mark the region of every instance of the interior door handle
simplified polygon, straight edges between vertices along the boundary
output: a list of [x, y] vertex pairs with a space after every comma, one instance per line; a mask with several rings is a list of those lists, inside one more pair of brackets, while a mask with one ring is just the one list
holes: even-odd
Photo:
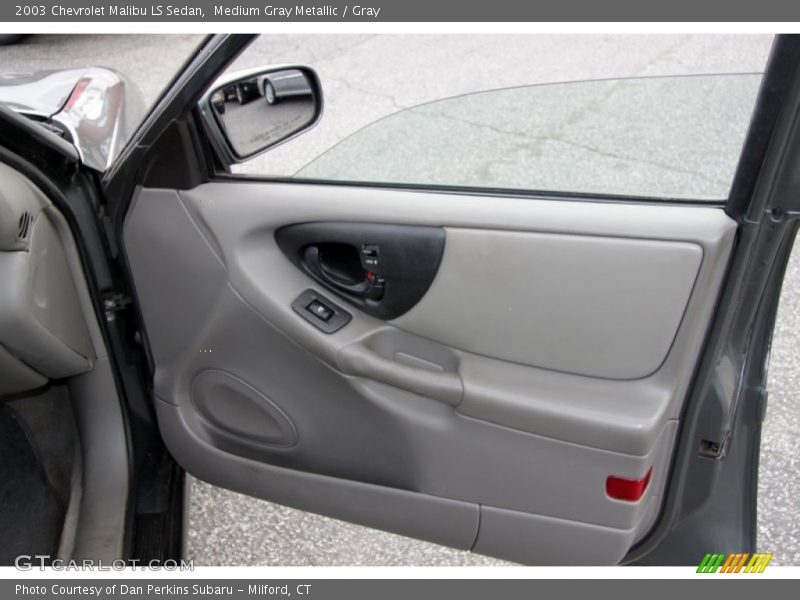
[[309, 276], [370, 316], [386, 321], [395, 319], [407, 312], [421, 300], [432, 284], [442, 260], [446, 235], [443, 227], [373, 223], [329, 222], [312, 222], [287, 225], [275, 231], [275, 240], [281, 250], [291, 262]]
[[463, 395], [463, 384], [459, 374], [452, 372], [439, 372], [409, 366], [384, 357], [362, 343], [357, 342], [341, 348], [338, 357], [339, 368], [345, 373], [378, 381], [456, 406], [461, 402]]
[[332, 272], [323, 264], [318, 246], [310, 245], [304, 250], [304, 262], [307, 268], [317, 277], [327, 285], [345, 294], [367, 299], [378, 300], [382, 297], [384, 289], [383, 281], [377, 283], [374, 279], [370, 279], [369, 274], [365, 272], [364, 279], [356, 282], [346, 280]]

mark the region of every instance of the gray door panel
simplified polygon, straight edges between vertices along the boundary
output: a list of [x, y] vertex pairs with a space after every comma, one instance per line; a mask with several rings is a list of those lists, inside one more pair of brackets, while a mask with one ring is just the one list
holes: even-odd
[[411, 311], [393, 322], [397, 327], [473, 353], [540, 368], [609, 379], [638, 379], [654, 373], [666, 357], [689, 299], [704, 253], [698, 244], [600, 236], [531, 233], [447, 227], [445, 255], [434, 283], [424, 298]]
[[46, 384], [49, 379], [70, 377], [90, 370], [96, 357], [91, 337], [84, 318], [79, 279], [70, 263], [69, 237], [63, 232], [63, 219], [43, 193], [26, 177], [4, 163], [0, 163], [0, 283], [0, 376], [0, 394], [26, 391]]
[[191, 413], [159, 400], [156, 405], [160, 429], [175, 459], [190, 472], [219, 485], [241, 492], [298, 508], [373, 527], [380, 528], [462, 549], [470, 549], [476, 537], [479, 523], [479, 507], [474, 504], [456, 501], [394, 488], [288, 469], [230, 454], [197, 436], [184, 416]]
[[[229, 182], [206, 184], [187, 192], [139, 189], [125, 223], [125, 245], [155, 366], [154, 384], [160, 425], [169, 449], [190, 472], [213, 483], [294, 506], [438, 542], [527, 562], [615, 563], [653, 523], [662, 497], [682, 404], [718, 292], [736, 225], [716, 208], [513, 199], [325, 186]], [[290, 262], [275, 243], [274, 230], [286, 225], [326, 221], [438, 226], [446, 230], [445, 252], [439, 272], [425, 297], [407, 313], [389, 323], [370, 317], [324, 289]], [[324, 334], [291, 310], [293, 300], [310, 287], [353, 313], [351, 322], [334, 334]], [[643, 478], [652, 468], [652, 480], [639, 502], [616, 501], [605, 494], [605, 477]]]

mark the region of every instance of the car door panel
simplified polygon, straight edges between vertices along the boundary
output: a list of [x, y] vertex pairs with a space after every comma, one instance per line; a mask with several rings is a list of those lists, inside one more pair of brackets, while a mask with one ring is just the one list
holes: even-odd
[[[651, 526], [659, 510], [682, 405], [723, 277], [736, 224], [716, 207], [508, 198], [357, 187], [228, 181], [204, 184], [187, 191], [138, 189], [123, 227], [125, 247], [154, 364], [154, 384], [160, 428], [171, 451], [188, 471], [215, 484], [301, 508], [446, 544], [526, 562], [616, 563]], [[274, 234], [284, 226], [325, 222], [440, 227], [445, 231], [444, 255], [429, 290], [409, 312], [387, 321], [368, 315], [307, 274], [283, 253]], [[335, 333], [323, 333], [291, 308], [296, 298], [310, 288], [350, 312], [353, 319]], [[611, 499], [604, 488], [607, 476], [642, 479], [652, 470], [652, 478], [639, 502]]]
[[400, 329], [435, 339], [449, 346], [515, 363], [574, 374], [611, 379], [637, 379], [653, 373], [664, 360], [686, 307], [702, 257], [702, 248], [695, 244], [582, 235], [548, 234], [448, 227], [446, 252], [434, 285], [416, 307], [392, 323]]

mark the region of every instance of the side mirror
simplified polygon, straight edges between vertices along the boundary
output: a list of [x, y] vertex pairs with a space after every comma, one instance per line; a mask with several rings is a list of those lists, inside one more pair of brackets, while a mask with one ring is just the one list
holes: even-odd
[[228, 164], [244, 161], [285, 141], [314, 126], [322, 114], [322, 95], [318, 77], [311, 68], [299, 66], [263, 68], [233, 73], [220, 78], [201, 99], [199, 106], [205, 126], [212, 141]]

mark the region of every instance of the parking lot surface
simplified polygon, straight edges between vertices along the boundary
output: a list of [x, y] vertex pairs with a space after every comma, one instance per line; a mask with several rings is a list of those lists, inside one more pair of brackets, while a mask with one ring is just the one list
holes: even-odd
[[[525, 84], [599, 78], [702, 73], [736, 73], [761, 72], [771, 43], [768, 36], [414, 36], [282, 35], [263, 38], [239, 59], [238, 68], [269, 64], [306, 64], [318, 70], [326, 97], [326, 112], [320, 125], [308, 134], [236, 169], [243, 172], [291, 175], [323, 151], [377, 119], [424, 102], [473, 91]], [[375, 531], [249, 498], [199, 481], [192, 481], [187, 556], [199, 565], [451, 565], [504, 564], [499, 561]], [[800, 279], [800, 251], [795, 251], [787, 273], [772, 350], [769, 384], [769, 404], [764, 428], [759, 493], [759, 550], [776, 553], [772, 563], [800, 565], [800, 477], [797, 448], [800, 444]], [[201, 36], [57, 36], [34, 36], [21, 45], [0, 49], [1, 71], [52, 69], [98, 64], [113, 67], [127, 74], [152, 102]], [[474, 74], [493, 74], [491, 80]]]

